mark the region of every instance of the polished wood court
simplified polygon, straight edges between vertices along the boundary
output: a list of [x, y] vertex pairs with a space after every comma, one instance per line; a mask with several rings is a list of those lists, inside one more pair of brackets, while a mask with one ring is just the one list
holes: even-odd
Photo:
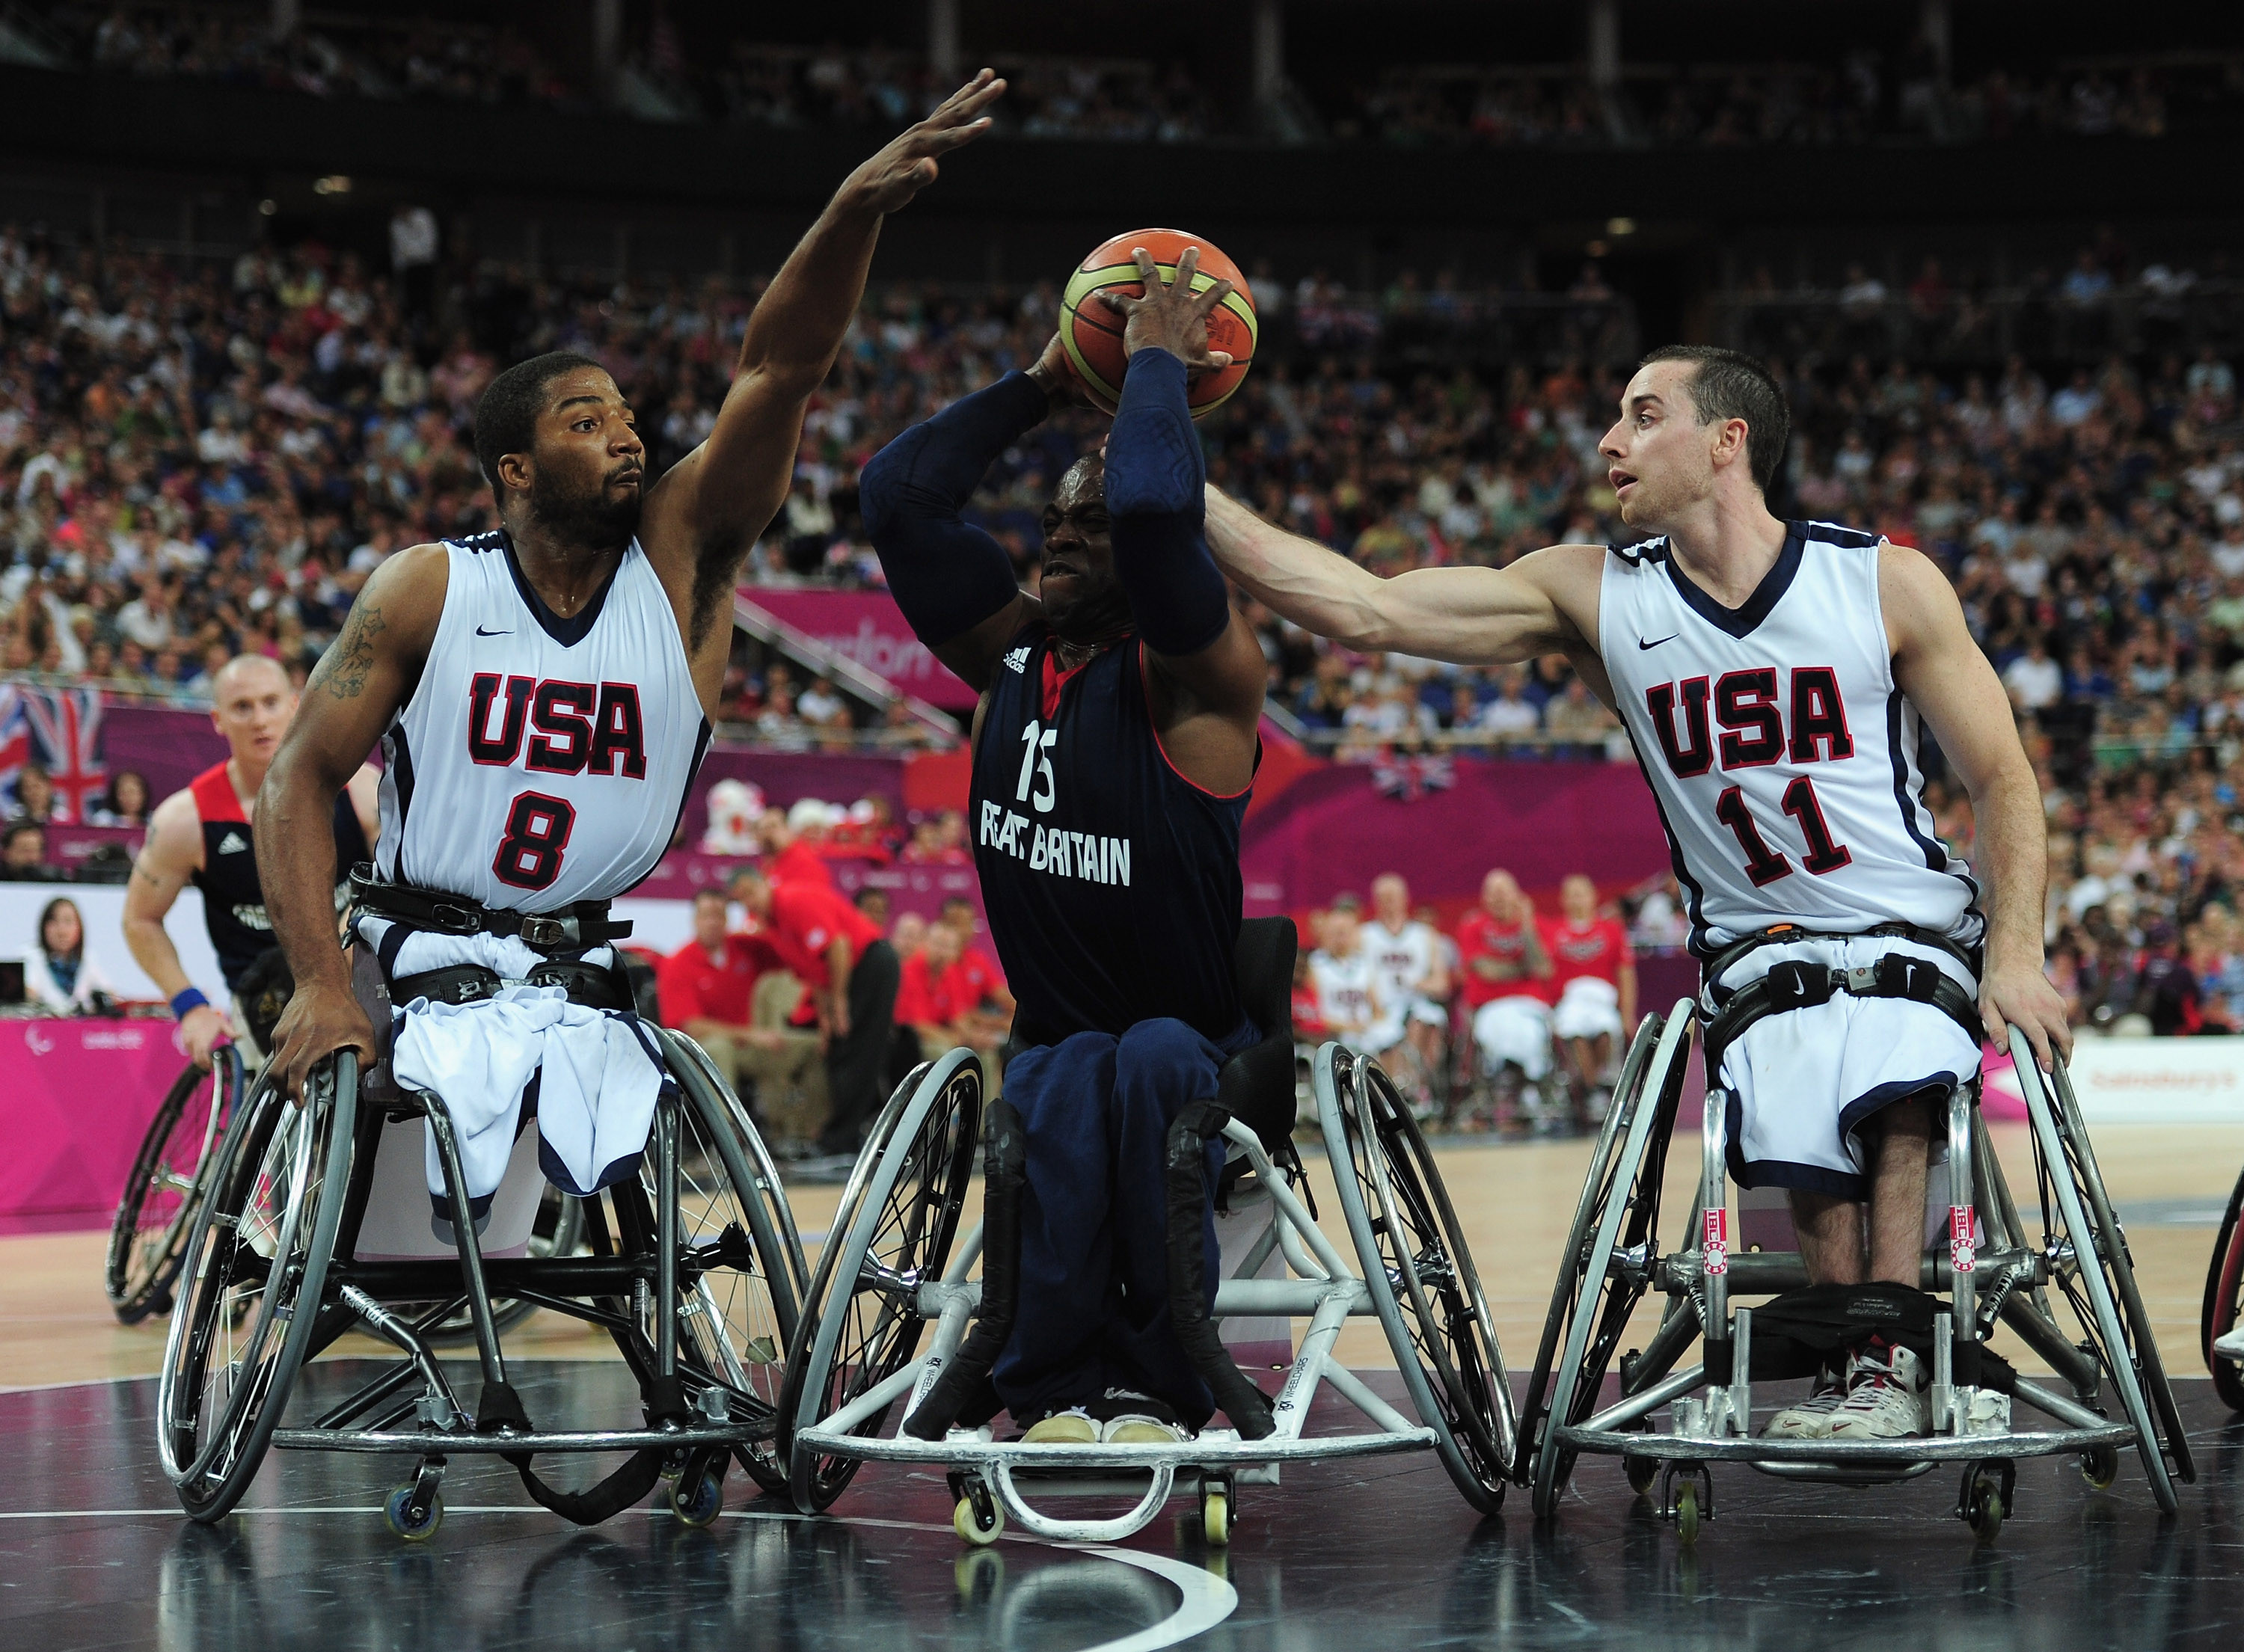
[[[2202, 1370], [2194, 1341], [2214, 1222], [2244, 1161], [2244, 1126], [2105, 1126], [2092, 1138], [2169, 1367], [2179, 1375]], [[1564, 1236], [1581, 1190], [1591, 1146], [1586, 1140], [1508, 1144], [1464, 1138], [1437, 1146], [1441, 1170], [1467, 1230], [1507, 1360], [1517, 1371], [1531, 1361], [1547, 1308]], [[105, 1234], [75, 1233], [0, 1238], [0, 1389], [155, 1374], [161, 1360], [164, 1321], [122, 1328], [110, 1312], [100, 1286]], [[605, 1336], [551, 1314], [537, 1314], [506, 1338], [512, 1358], [610, 1358], [614, 1352]], [[1688, 1133], [1670, 1154], [1661, 1246], [1675, 1249], [1698, 1169], [1696, 1133]], [[1992, 1129], [2014, 1197], [2031, 1224], [2035, 1211], [2031, 1150], [2023, 1123]], [[836, 1186], [797, 1186], [790, 1196], [813, 1260], [841, 1191]], [[1342, 1357], [1356, 1368], [1392, 1365], [1393, 1357], [1373, 1322], [1353, 1321], [1341, 1344]], [[1322, 1224], [1350, 1254], [1327, 1164], [1315, 1154], [1308, 1159]], [[346, 1338], [335, 1357], [388, 1351]], [[2031, 1370], [2034, 1363], [2007, 1337], [1997, 1344]]]

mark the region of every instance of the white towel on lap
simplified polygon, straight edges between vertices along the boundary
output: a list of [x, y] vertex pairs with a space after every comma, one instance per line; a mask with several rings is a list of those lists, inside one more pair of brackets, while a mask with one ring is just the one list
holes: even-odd
[[[603, 1173], [644, 1150], [665, 1074], [655, 1044], [634, 1018], [570, 1003], [563, 988], [517, 984], [486, 1001], [459, 1006], [417, 998], [403, 1007], [392, 1052], [392, 1068], [400, 1086], [437, 1095], [453, 1120], [470, 1200], [488, 1198], [502, 1181], [519, 1129], [524, 1088], [542, 1069], [537, 1115], [545, 1164], [569, 1192], [587, 1196], [603, 1184]], [[405, 975], [456, 964], [477, 963], [517, 980], [542, 960], [516, 939], [413, 934], [400, 950], [395, 974]], [[442, 1166], [432, 1134], [425, 1146], [426, 1177], [432, 1197], [446, 1194]], [[585, 961], [605, 962], [605, 948]]]

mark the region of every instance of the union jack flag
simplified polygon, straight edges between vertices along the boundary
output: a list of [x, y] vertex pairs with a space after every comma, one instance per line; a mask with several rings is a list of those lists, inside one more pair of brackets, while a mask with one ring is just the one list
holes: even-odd
[[1381, 794], [1405, 802], [1419, 800], [1429, 790], [1446, 789], [1454, 785], [1455, 774], [1451, 759], [1441, 755], [1389, 755], [1375, 764], [1372, 776], [1375, 787]]
[[16, 780], [22, 765], [31, 758], [31, 742], [28, 719], [24, 710], [23, 691], [12, 684], [0, 684], [0, 798], [11, 811], [15, 806]]
[[[9, 713], [0, 710], [0, 787], [14, 803], [17, 776], [27, 757], [44, 765], [56, 792], [56, 818], [82, 823], [106, 788], [106, 774], [99, 752], [102, 712], [101, 693], [96, 689], [10, 689], [6, 691], [15, 700], [14, 720], [22, 724], [22, 734], [11, 731]], [[29, 750], [17, 754], [21, 736], [27, 733]]]

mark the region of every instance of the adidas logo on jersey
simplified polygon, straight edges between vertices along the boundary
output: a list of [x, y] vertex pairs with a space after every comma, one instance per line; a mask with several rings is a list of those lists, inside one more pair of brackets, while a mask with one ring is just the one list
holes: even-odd
[[1024, 645], [1008, 652], [1004, 658], [1004, 664], [1016, 673], [1024, 673], [1031, 651], [1029, 646]]
[[223, 854], [247, 853], [251, 844], [238, 833], [230, 831], [221, 839], [217, 851]]

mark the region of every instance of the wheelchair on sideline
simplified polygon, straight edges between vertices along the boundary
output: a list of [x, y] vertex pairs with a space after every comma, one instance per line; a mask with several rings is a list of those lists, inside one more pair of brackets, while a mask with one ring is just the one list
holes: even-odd
[[[803, 1306], [781, 1395], [782, 1440], [795, 1505], [808, 1514], [830, 1507], [865, 1460], [937, 1465], [948, 1470], [958, 1534], [972, 1546], [994, 1542], [1009, 1516], [1042, 1537], [1112, 1541], [1144, 1528], [1173, 1494], [1197, 1495], [1207, 1542], [1228, 1542], [1242, 1485], [1275, 1484], [1284, 1462], [1431, 1448], [1470, 1505], [1485, 1514], [1499, 1506], [1514, 1446], [1511, 1398], [1489, 1313], [1457, 1219], [1411, 1111], [1375, 1063], [1335, 1043], [1317, 1052], [1312, 1086], [1359, 1272], [1318, 1228], [1293, 1143], [1294, 1056], [1288, 997], [1296, 941], [1291, 920], [1268, 918], [1243, 924], [1236, 961], [1246, 1010], [1269, 1035], [1226, 1064], [1216, 1098], [1186, 1107], [1167, 1138], [1171, 1309], [1181, 1342], [1229, 1423], [1172, 1445], [1027, 1444], [997, 1439], [988, 1375], [1012, 1329], [1025, 1145], [1017, 1114], [1002, 1098], [987, 1107], [984, 1219], [955, 1245], [983, 1107], [977, 1066], [963, 1049], [917, 1071], [892, 1097], [859, 1157]], [[1396, 1356], [1415, 1422], [1335, 1359], [1335, 1343], [1349, 1316], [1377, 1318]], [[1206, 1198], [1203, 1144], [1220, 1135], [1230, 1148], [1217, 1210], [1222, 1275], [1207, 1312], [1200, 1233]], [[1355, 1432], [1308, 1436], [1304, 1428], [1321, 1388], [1351, 1402], [1367, 1426]], [[1024, 1486], [1041, 1499], [1135, 1497], [1135, 1506], [1113, 1519], [1068, 1519], [1030, 1504]], [[1262, 1370], [1291, 1366], [1274, 1399], [1242, 1373], [1233, 1350]], [[882, 1433], [900, 1401], [901, 1427]], [[914, 1358], [929, 1322], [932, 1345]], [[1294, 1319], [1310, 1322], [1296, 1345]]]
[[[1756, 1383], [1811, 1376], [1821, 1356], [1774, 1328], [1798, 1323], [1785, 1297], [1808, 1285], [1780, 1190], [1745, 1192], [1736, 1228], [1727, 1200], [1726, 1109], [1716, 1089], [1705, 1107], [1698, 1194], [1673, 1251], [1660, 1248], [1662, 1180], [1699, 1011], [1689, 998], [1643, 1023], [1627, 1055], [1571, 1230], [1523, 1408], [1516, 1478], [1531, 1487], [1538, 1515], [1553, 1514], [1579, 1453], [1621, 1455], [1637, 1494], [1656, 1490], [1656, 1507], [1688, 1543], [1714, 1511], [1711, 1463], [1740, 1460], [1772, 1477], [1862, 1486], [1910, 1480], [1947, 1464], [1963, 1471], [1957, 1512], [1983, 1541], [1993, 1539], [2013, 1501], [2017, 1459], [2072, 1453], [2092, 1487], [2109, 1488], [2128, 1446], [2138, 1454], [2160, 1509], [2175, 1509], [2174, 1480], [2195, 1478], [2192, 1458], [2128, 1257], [2062, 1062], [2047, 1080], [2017, 1028], [2011, 1034], [2030, 1122], [2038, 1210], [2030, 1223], [2014, 1204], [1978, 1108], [1978, 1082], [1952, 1089], [1946, 1101], [1946, 1165], [1934, 1164], [1927, 1199], [1940, 1237], [1923, 1258], [1921, 1286], [1933, 1299], [1930, 1435], [1882, 1440], [1770, 1440], [1753, 1434]], [[2022, 1375], [1987, 1345], [1999, 1324], [2055, 1375]], [[1666, 1300], [1641, 1348], [1615, 1358], [1649, 1291]], [[2013, 1428], [2014, 1402], [2039, 1413], [2040, 1429]]]
[[2212, 1255], [2201, 1312], [2200, 1345], [2219, 1399], [2232, 1410], [2244, 1413], [2244, 1356], [2215, 1346], [2225, 1340], [2232, 1349], [2244, 1309], [2244, 1174], [2241, 1174], [2225, 1210]]
[[[364, 1072], [350, 1051], [321, 1064], [301, 1104], [260, 1081], [236, 1109], [214, 1159], [186, 1250], [159, 1387], [159, 1455], [189, 1515], [216, 1521], [240, 1500], [269, 1447], [411, 1454], [418, 1467], [384, 1506], [392, 1529], [417, 1541], [442, 1522], [441, 1478], [452, 1454], [504, 1455], [539, 1503], [579, 1524], [605, 1520], [669, 1479], [668, 1504], [687, 1525], [707, 1525], [720, 1514], [728, 1460], [770, 1491], [787, 1484], [774, 1444], [783, 1360], [806, 1278], [803, 1252], [774, 1168], [747, 1114], [701, 1049], [684, 1035], [654, 1028], [668, 1072], [638, 1173], [569, 1206], [580, 1213], [585, 1254], [530, 1255], [545, 1189], [535, 1125], [522, 1131], [482, 1232], [467, 1221], [437, 1239], [423, 1179], [424, 1139], [433, 1136], [453, 1210], [470, 1209], [459, 1147], [442, 1101], [397, 1087], [388, 1069], [389, 1001], [377, 967], [361, 947], [355, 979], [384, 1049]], [[606, 1328], [639, 1386], [645, 1426], [564, 1432], [533, 1424], [508, 1376], [493, 1300], [509, 1298]], [[401, 1352], [344, 1397], [321, 1407], [291, 1403], [303, 1364], [361, 1328]], [[631, 1452], [631, 1460], [588, 1492], [556, 1492], [532, 1472], [535, 1454]], [[460, 1314], [470, 1322], [481, 1379], [472, 1395], [435, 1357], [435, 1332]]]

